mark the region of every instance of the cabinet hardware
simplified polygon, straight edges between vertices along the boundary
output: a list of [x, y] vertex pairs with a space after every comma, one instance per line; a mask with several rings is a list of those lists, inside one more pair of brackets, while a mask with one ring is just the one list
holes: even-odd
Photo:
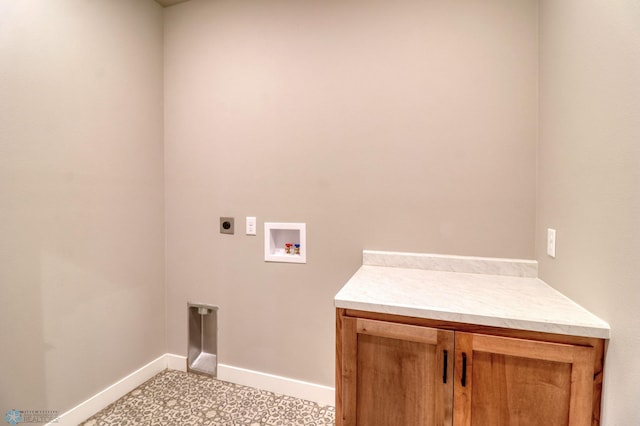
[[444, 356], [443, 365], [443, 383], [446, 384], [447, 382], [447, 373], [448, 355], [448, 351], [446, 350], [443, 351]]
[[466, 353], [463, 352], [462, 355], [462, 373], [461, 384], [464, 388], [466, 385], [466, 379], [467, 361], [467, 357]]

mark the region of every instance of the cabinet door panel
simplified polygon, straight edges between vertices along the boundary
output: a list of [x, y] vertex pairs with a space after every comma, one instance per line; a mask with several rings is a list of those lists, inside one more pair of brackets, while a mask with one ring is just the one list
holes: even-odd
[[[499, 425], [567, 425], [570, 401], [570, 380], [571, 368], [569, 364], [480, 352], [473, 352], [473, 373], [472, 424]], [[508, 410], [502, 409], [508, 406]]]
[[[517, 426], [540, 425], [589, 425], [591, 421], [591, 405], [593, 381], [594, 348], [465, 333], [458, 332], [456, 336], [456, 350], [455, 425], [513, 425]], [[462, 387], [462, 380], [464, 357], [466, 357], [466, 384]]]
[[[344, 318], [343, 329], [343, 389], [344, 425], [375, 426], [401, 425], [406, 426], [450, 425], [452, 421], [453, 375], [453, 332], [363, 319]], [[448, 367], [445, 372], [445, 351], [447, 351]]]

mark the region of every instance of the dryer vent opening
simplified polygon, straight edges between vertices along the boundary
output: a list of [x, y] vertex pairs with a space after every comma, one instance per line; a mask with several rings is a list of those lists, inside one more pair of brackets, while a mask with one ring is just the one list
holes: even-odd
[[217, 318], [218, 306], [188, 303], [188, 354], [187, 361], [188, 371], [211, 376], [216, 378], [217, 368]]

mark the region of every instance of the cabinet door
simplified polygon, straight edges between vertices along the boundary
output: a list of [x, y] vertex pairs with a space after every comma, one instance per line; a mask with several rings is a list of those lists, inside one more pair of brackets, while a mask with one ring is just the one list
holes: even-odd
[[344, 317], [342, 325], [342, 387], [343, 393], [342, 410], [344, 426], [388, 426], [392, 425], [413, 426], [452, 425], [454, 333], [450, 331], [358, 318]]
[[594, 363], [595, 350], [591, 347], [578, 346], [500, 337], [460, 332], [456, 332], [454, 419], [455, 426], [486, 426], [565, 425], [578, 426], [591, 425]]

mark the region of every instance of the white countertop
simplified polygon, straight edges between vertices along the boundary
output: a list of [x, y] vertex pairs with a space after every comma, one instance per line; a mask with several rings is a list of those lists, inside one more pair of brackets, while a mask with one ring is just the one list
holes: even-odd
[[[365, 251], [363, 256], [364, 264], [335, 296], [335, 307], [422, 318], [551, 333], [609, 339], [611, 329], [607, 323], [580, 306], [535, 276], [537, 272], [537, 262], [506, 259], [480, 258]], [[396, 265], [411, 265], [406, 267]]]

